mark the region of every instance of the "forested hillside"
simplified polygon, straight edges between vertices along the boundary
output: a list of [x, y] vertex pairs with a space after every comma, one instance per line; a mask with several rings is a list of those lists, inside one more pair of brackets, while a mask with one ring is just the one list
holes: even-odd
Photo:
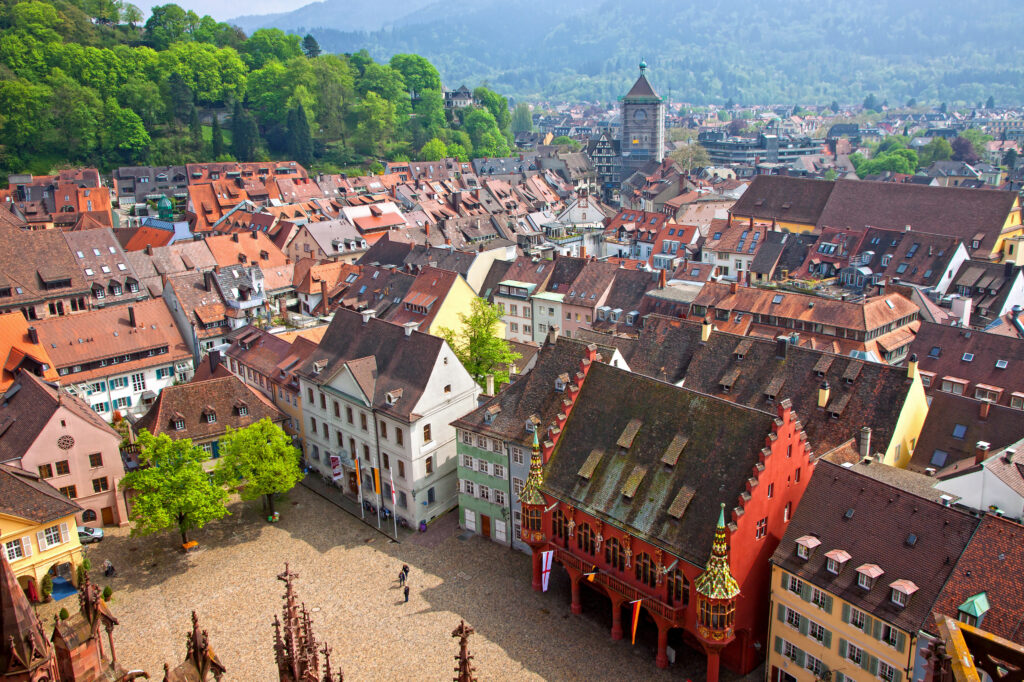
[[800, 103], [859, 102], [871, 91], [892, 102], [960, 102], [974, 105], [994, 94], [997, 103], [1024, 103], [1024, 43], [1020, 39], [1024, 5], [1018, 0], [997, 0], [979, 5], [951, 0], [738, 0], [728, 3], [681, 2], [677, 0], [446, 0], [392, 20], [392, 25], [375, 32], [354, 32], [346, 22], [346, 0], [326, 0], [316, 17], [302, 9], [274, 19], [279, 28], [310, 30], [327, 50], [344, 52], [367, 48], [377, 59], [404, 52], [420, 53], [437, 65], [447, 83], [488, 81], [493, 89], [522, 98], [548, 97], [560, 100], [614, 100], [632, 83], [641, 56], [651, 67], [651, 79], [660, 92], [694, 103]]
[[126, 164], [172, 164], [215, 159], [253, 160], [285, 156], [328, 172], [377, 160], [444, 156], [501, 155], [508, 152], [509, 116], [506, 99], [483, 87], [475, 93], [483, 106], [458, 112], [457, 119], [446, 113], [438, 71], [424, 58], [410, 54], [393, 55], [387, 63], [376, 63], [365, 51], [350, 55], [324, 55], [315, 40], [264, 28], [248, 36], [236, 28], [171, 4], [156, 7], [147, 19], [134, 6], [111, 0], [4, 0], [0, 8], [0, 174], [24, 171], [44, 172], [65, 164], [90, 164], [106, 169]]

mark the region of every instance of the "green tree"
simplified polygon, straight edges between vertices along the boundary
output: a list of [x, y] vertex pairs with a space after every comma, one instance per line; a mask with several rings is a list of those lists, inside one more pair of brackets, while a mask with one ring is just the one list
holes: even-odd
[[173, 440], [165, 434], [154, 436], [143, 428], [137, 439], [141, 448], [139, 457], [140, 467], [126, 474], [119, 485], [135, 493], [129, 517], [132, 522], [131, 535], [145, 536], [171, 528], [177, 528], [183, 544], [188, 543], [188, 533], [228, 514], [226, 503], [229, 494], [211, 481], [202, 464], [206, 457], [205, 453], [188, 439]]
[[823, 179], [827, 181], [834, 181], [838, 176], [837, 172], [834, 168], [830, 168], [824, 173]]
[[462, 162], [469, 162], [469, 153], [465, 146], [459, 143], [452, 143], [447, 146], [447, 156]]
[[122, 22], [127, 24], [133, 28], [142, 21], [143, 17], [142, 11], [135, 5], [130, 3], [127, 3], [122, 6], [120, 18]]
[[564, 135], [555, 138], [551, 141], [551, 145], [558, 146], [565, 146], [569, 147], [571, 151], [579, 151], [581, 148], [581, 144], [576, 140]]
[[485, 87], [479, 87], [473, 90], [473, 96], [493, 117], [496, 122], [499, 132], [504, 133], [509, 130], [511, 119], [511, 114], [509, 110], [507, 98], [498, 94], [491, 90]]
[[732, 118], [729, 112], [724, 110], [719, 110], [717, 114], [718, 120], [722, 122], [729, 122]]
[[951, 159], [953, 152], [952, 147], [946, 139], [939, 137], [933, 137], [931, 141], [921, 147], [918, 152], [920, 165], [925, 168], [937, 161], [941, 161]]
[[684, 171], [688, 175], [692, 169], [707, 166], [711, 164], [710, 158], [705, 148], [699, 143], [694, 141], [679, 148], [669, 154], [670, 158], [678, 164]]
[[240, 102], [236, 102], [232, 118], [232, 155], [239, 161], [250, 161], [254, 160], [259, 138], [257, 126], [250, 113], [243, 108]]
[[1015, 169], [1017, 164], [1017, 160], [1019, 156], [1018, 151], [1012, 148], [1006, 151], [1002, 158], [1002, 165], [1011, 171]]
[[183, 40], [186, 30], [186, 12], [180, 6], [173, 4], [153, 6], [150, 16], [145, 25], [146, 43], [157, 50], [166, 50], [171, 44]]
[[837, 101], [833, 100], [829, 107], [833, 112], [834, 113], [838, 113], [839, 111], [839, 106]]
[[882, 106], [875, 94], [871, 93], [865, 97], [862, 106], [865, 111], [879, 111]]
[[192, 143], [196, 150], [202, 150], [204, 147], [203, 133], [198, 109], [193, 105], [190, 115], [189, 122], [189, 130]]
[[489, 303], [480, 297], [472, 300], [471, 314], [467, 315], [460, 313], [461, 329], [457, 331], [446, 328], [440, 328], [440, 334], [448, 344], [466, 369], [478, 384], [485, 386], [487, 374], [493, 374], [498, 386], [509, 381], [509, 368], [520, 356], [511, 347], [501, 334], [503, 310], [499, 305]]
[[395, 130], [395, 105], [374, 91], [369, 91], [361, 102], [353, 108], [357, 121], [356, 130], [356, 136], [359, 141], [357, 148], [361, 153], [382, 155], [385, 148], [393, 138]]
[[279, 426], [265, 418], [242, 429], [227, 428], [227, 433], [221, 437], [219, 447], [220, 457], [216, 473], [217, 481], [238, 489], [242, 500], [252, 500], [264, 497], [269, 514], [274, 514], [274, 496], [292, 489], [303, 477], [299, 464], [300, 458], [299, 450], [291, 444], [291, 439]]
[[180, 73], [174, 72], [167, 78], [167, 109], [174, 121], [182, 123], [189, 119], [191, 113], [194, 109], [194, 99], [192, 91]]
[[519, 102], [513, 110], [511, 121], [511, 127], [513, 134], [528, 132], [532, 132], [533, 128], [532, 115], [529, 106], [525, 103]]
[[987, 100], [985, 106], [986, 109], [994, 109], [995, 107], [995, 103], [994, 96], [990, 95]]
[[471, 139], [474, 156], [503, 157], [510, 153], [506, 139], [502, 134], [497, 122], [491, 112], [485, 109], [474, 109], [465, 116], [463, 127]]
[[420, 160], [425, 161], [439, 161], [445, 158], [447, 151], [445, 143], [441, 140], [437, 138], [431, 138], [422, 148], [420, 152]]
[[288, 34], [277, 28], [261, 29], [254, 32], [241, 47], [241, 52], [244, 60], [251, 69], [257, 69], [274, 60], [284, 63], [291, 58], [303, 55], [299, 36], [292, 34]]
[[983, 131], [977, 128], [970, 128], [963, 131], [962, 136], [970, 141], [975, 153], [978, 158], [985, 158], [987, 155], [987, 143], [993, 140], [993, 136], [985, 134]]
[[306, 57], [311, 59], [318, 57], [321, 53], [321, 49], [316, 39], [310, 34], [306, 34], [301, 43], [301, 48]]
[[915, 173], [918, 167], [918, 158], [915, 151], [903, 148], [899, 148], [876, 156], [870, 160], [866, 160], [858, 154], [851, 154], [850, 159], [854, 166], [859, 177], [877, 174], [887, 171], [895, 173], [910, 174]]
[[215, 161], [219, 159], [224, 155], [224, 146], [223, 133], [220, 125], [218, 113], [213, 111], [211, 127], [211, 155]]
[[296, 161], [304, 166], [310, 165], [313, 160], [313, 142], [308, 121], [303, 105], [301, 103], [294, 109], [290, 110], [288, 118], [288, 129], [289, 151], [294, 159]]
[[141, 162], [147, 156], [151, 139], [142, 121], [136, 113], [128, 109], [120, 107], [115, 98], [111, 97], [106, 100], [103, 109], [103, 146], [106, 151], [114, 154], [123, 161], [133, 164]]
[[102, 114], [103, 107], [102, 102], [95, 91], [78, 83], [66, 75], [61, 69], [57, 68], [52, 71], [47, 83], [52, 93], [50, 108], [50, 114], [54, 136], [51, 142], [55, 148], [63, 150], [68, 157], [74, 159], [90, 152], [96, 147], [100, 132], [98, 115]]
[[396, 54], [390, 59], [389, 66], [400, 74], [409, 91], [419, 94], [426, 90], [442, 91], [442, 86], [440, 76], [436, 68], [426, 58], [413, 54]]

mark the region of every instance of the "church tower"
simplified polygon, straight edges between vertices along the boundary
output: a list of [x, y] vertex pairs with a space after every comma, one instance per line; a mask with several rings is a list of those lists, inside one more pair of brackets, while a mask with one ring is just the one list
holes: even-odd
[[640, 61], [640, 76], [626, 95], [621, 98], [621, 112], [622, 132], [620, 150], [624, 168], [621, 176], [624, 181], [634, 171], [651, 161], [660, 162], [664, 159], [665, 136], [665, 101], [653, 89], [645, 75], [647, 65], [645, 61]]

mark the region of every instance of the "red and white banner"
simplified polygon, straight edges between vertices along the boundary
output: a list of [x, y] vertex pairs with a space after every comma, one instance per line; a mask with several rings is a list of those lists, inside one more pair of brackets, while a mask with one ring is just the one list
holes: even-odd
[[542, 573], [542, 591], [547, 592], [553, 559], [553, 550], [548, 550], [541, 553]]
[[330, 455], [330, 463], [332, 470], [332, 478], [335, 482], [343, 477], [343, 472], [341, 458], [335, 455]]
[[391, 496], [393, 506], [397, 506], [396, 497], [396, 493], [394, 484], [393, 479], [393, 474], [389, 468], [389, 480], [390, 484]]

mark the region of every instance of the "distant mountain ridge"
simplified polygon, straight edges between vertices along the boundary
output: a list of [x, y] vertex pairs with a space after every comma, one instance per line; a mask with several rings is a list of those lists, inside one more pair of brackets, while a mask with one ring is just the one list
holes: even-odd
[[868, 92], [900, 104], [907, 100], [979, 103], [993, 95], [998, 103], [1024, 103], [1024, 41], [1019, 41], [1019, 28], [1024, 22], [1024, 4], [1016, 0], [993, 0], [982, 8], [953, 0], [910, 3], [903, 0], [850, 1], [846, 0], [741, 0], [729, 4], [681, 3], [677, 0], [568, 0], [454, 0], [442, 3], [425, 0], [371, 4], [363, 0], [325, 0], [286, 14], [243, 18], [238, 24], [249, 31], [261, 25], [314, 34], [324, 49], [343, 53], [366, 49], [378, 60], [403, 52], [422, 54], [438, 67], [447, 85], [486, 83], [497, 91], [518, 97], [608, 101], [620, 96], [634, 78], [640, 57], [647, 59], [652, 84], [662, 94], [688, 102], [797, 103], [859, 102]]

